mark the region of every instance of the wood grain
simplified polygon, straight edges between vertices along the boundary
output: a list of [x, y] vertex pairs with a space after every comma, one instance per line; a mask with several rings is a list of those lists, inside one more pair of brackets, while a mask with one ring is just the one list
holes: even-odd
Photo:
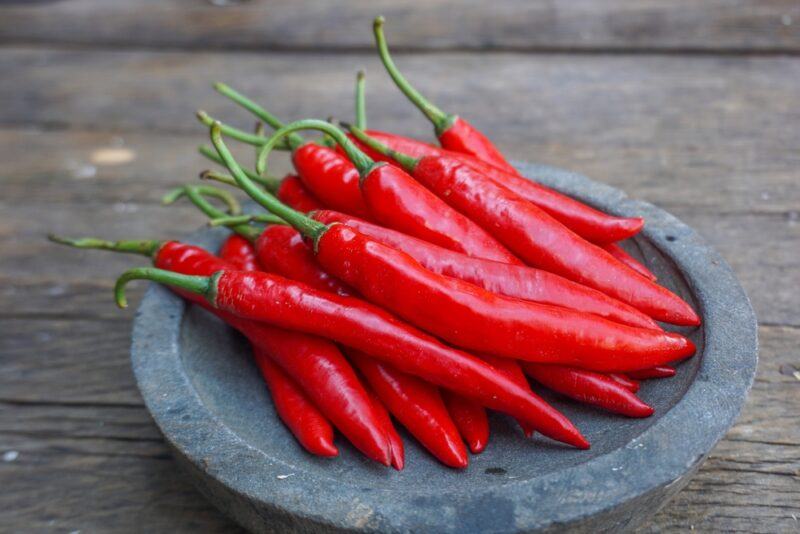
[[398, 49], [465, 49], [479, 51], [497, 49], [537, 51], [573, 51], [580, 50], [633, 51], [797, 52], [800, 47], [800, 5], [790, 0], [708, 0], [701, 2], [693, 0], [560, 0], [544, 2], [521, 0], [482, 1], [428, 0], [422, 7], [418, 2], [390, 0], [335, 2], [253, 0], [216, 8], [211, 2], [195, 0], [141, 0], [137, 2], [110, 2], [106, 0], [67, 0], [0, 7], [0, 42], [57, 43], [123, 47], [177, 47], [193, 49], [226, 48], [261, 50], [288, 49], [319, 50], [372, 49], [371, 20], [380, 13], [388, 17], [390, 42]]
[[[401, 53], [396, 59], [409, 78], [442, 107], [463, 114], [490, 134], [510, 156], [573, 169], [667, 208], [702, 233], [731, 263], [752, 299], [761, 323], [761, 361], [755, 385], [741, 418], [693, 480], [642, 532], [796, 532], [800, 515], [800, 386], [797, 347], [800, 343], [800, 189], [798, 185], [800, 122], [799, 4], [793, 1], [724, 0], [497, 2], [434, 0], [425, 7], [387, 0], [339, 3], [253, 1], [222, 9], [196, 0], [139, 1], [65, 0], [60, 2], [0, 3], [0, 68], [11, 75], [0, 87], [0, 382], [0, 531], [117, 532], [145, 531], [230, 532], [236, 528], [199, 496], [175, 466], [136, 389], [128, 358], [131, 314], [116, 309], [109, 294], [113, 277], [127, 267], [146, 263], [146, 259], [55, 247], [44, 240], [46, 231], [122, 237], [176, 237], [199, 227], [205, 219], [185, 203], [167, 209], [157, 205], [165, 189], [191, 179], [207, 165], [194, 151], [207, 135], [191, 116], [198, 106], [249, 130], [253, 120], [210, 90], [210, 82], [221, 78], [257, 97], [281, 117], [352, 116], [352, 74], [367, 66], [370, 125], [430, 139], [431, 128], [391, 85], [371, 51], [370, 20], [379, 11], [389, 16], [388, 37]], [[287, 169], [285, 156], [270, 161], [276, 174]], [[109, 164], [108, 151], [131, 160]], [[236, 147], [241, 160], [251, 162], [252, 152]], [[144, 289], [134, 285], [132, 299]]]

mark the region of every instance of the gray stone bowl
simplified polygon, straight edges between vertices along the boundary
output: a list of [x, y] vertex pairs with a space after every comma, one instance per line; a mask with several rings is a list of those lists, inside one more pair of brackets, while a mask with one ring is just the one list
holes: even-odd
[[[698, 346], [697, 356], [679, 365], [675, 378], [643, 382], [640, 395], [657, 409], [654, 417], [637, 420], [611, 415], [552, 396], [548, 396], [581, 430], [593, 444], [589, 451], [578, 451], [539, 437], [526, 441], [510, 418], [494, 414], [491, 441], [484, 453], [470, 458], [469, 468], [458, 472], [441, 466], [406, 433], [406, 469], [400, 473], [367, 460], [342, 439], [337, 439], [340, 457], [322, 460], [304, 452], [276, 417], [267, 391], [249, 355], [249, 349], [237, 334], [200, 309], [189, 307], [163, 287], [150, 286], [138, 311], [133, 331], [132, 363], [143, 399], [178, 460], [208, 499], [245, 528], [257, 532], [359, 531], [404, 532], [512, 532], [551, 531], [592, 532], [635, 528], [665, 504], [687, 481], [737, 418], [753, 379], [757, 362], [757, 324], [747, 297], [724, 260], [685, 224], [653, 205], [627, 198], [622, 192], [566, 171], [522, 163], [523, 173], [611, 213], [646, 216], [647, 226], [626, 248], [652, 268], [662, 283], [688, 300], [702, 315], [703, 327], [684, 331]], [[215, 250], [227, 233], [220, 229], [199, 231], [192, 242]]]

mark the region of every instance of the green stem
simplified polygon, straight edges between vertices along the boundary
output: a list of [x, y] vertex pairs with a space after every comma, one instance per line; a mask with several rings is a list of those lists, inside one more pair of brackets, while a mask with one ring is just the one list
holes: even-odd
[[365, 72], [361, 69], [357, 74], [356, 80], [355, 97], [355, 112], [356, 126], [362, 130], [367, 130], [367, 121], [365, 95]]
[[208, 115], [205, 111], [199, 109], [196, 113], [198, 120], [205, 125], [210, 127], [215, 122], [220, 122], [220, 127], [224, 135], [245, 143], [258, 147], [262, 145], [266, 142], [267, 138], [246, 132], [246, 131], [230, 126], [224, 124]]
[[284, 136], [295, 131], [307, 129], [318, 130], [326, 134], [342, 147], [346, 155], [359, 172], [363, 179], [377, 164], [364, 153], [338, 128], [327, 122], [313, 119], [306, 119], [293, 122], [277, 130], [266, 144], [262, 148], [259, 155], [259, 166], [266, 170], [267, 159], [275, 144]]
[[[215, 90], [229, 98], [255, 115], [275, 129], [283, 128], [284, 124], [280, 120], [265, 109], [240, 93], [223, 83], [219, 82], [214, 85]], [[304, 139], [299, 135], [295, 133], [287, 137], [288, 145], [293, 150], [305, 143]]]
[[[303, 234], [316, 242], [328, 227], [281, 203], [277, 198], [257, 187], [255, 183], [248, 178], [229, 151], [222, 138], [222, 133], [218, 123], [211, 127], [211, 141], [240, 187], [257, 202], [271, 212], [287, 222]], [[268, 141], [267, 146], [273, 144], [288, 131], [292, 131], [289, 126], [280, 129]], [[345, 135], [339, 132], [342, 137]]]
[[216, 273], [210, 277], [186, 275], [150, 267], [142, 267], [128, 270], [119, 277], [115, 285], [114, 292], [116, 303], [121, 308], [127, 308], [127, 300], [125, 296], [125, 285], [132, 280], [148, 280], [180, 288], [192, 293], [204, 296], [212, 306], [215, 305], [217, 282], [221, 272]]
[[383, 30], [385, 20], [382, 15], [374, 19], [373, 30], [380, 57], [387, 71], [397, 86], [412, 102], [417, 107], [421, 110], [434, 125], [437, 136], [445, 132], [456, 121], [457, 116], [447, 114], [422, 96], [406, 79], [400, 72], [391, 58]]
[[[189, 184], [174, 189], [165, 195], [162, 199], [162, 203], [169, 206], [182, 196], [186, 195], [203, 211], [208, 215], [208, 211], [212, 211], [220, 214], [224, 214], [207, 202], [202, 195], [213, 197], [218, 199], [225, 203], [228, 209], [226, 214], [233, 215], [239, 215], [242, 213], [240, 205], [233, 195], [227, 191], [212, 186], [200, 185], [187, 185]], [[194, 198], [198, 198], [196, 203]]]
[[369, 136], [359, 128], [352, 125], [346, 125], [350, 132], [361, 142], [380, 153], [390, 157], [400, 164], [408, 173], [413, 173], [414, 169], [419, 161], [419, 159], [403, 153], [395, 151], [386, 145]]
[[[227, 214], [219, 210], [209, 203], [202, 195], [207, 194], [228, 193], [211, 186], [205, 186], [185, 185], [174, 190], [167, 194], [161, 201], [165, 204], [170, 204], [179, 198], [184, 195], [198, 208], [213, 221], [217, 219], [229, 217]], [[235, 226], [231, 225], [231, 230], [253, 242], [258, 238], [261, 232], [256, 228], [252, 227], [247, 224], [240, 224]], [[265, 215], [271, 224], [285, 224], [282, 220], [272, 215]], [[234, 216], [241, 217], [241, 211], [239, 208], [235, 213], [229, 212]]]
[[[253, 181], [263, 186], [270, 192], [276, 192], [280, 186], [281, 180], [276, 177], [267, 175], [265, 176], [260, 176], [252, 170], [243, 167], [243, 172]], [[206, 146], [198, 146], [199, 153], [208, 159], [214, 161], [220, 165], [225, 166], [224, 162], [214, 150]], [[231, 176], [229, 185], [235, 185], [235, 182]]]
[[272, 223], [273, 216], [269, 214], [244, 214], [246, 215], [214, 217], [210, 222], [210, 226], [218, 226], [235, 227], [239, 225], [247, 224], [252, 222], [267, 223]]
[[132, 240], [110, 241], [97, 238], [69, 238], [50, 234], [46, 237], [52, 242], [65, 245], [76, 248], [87, 249], [96, 249], [143, 255], [150, 257], [154, 257], [163, 244], [163, 242], [154, 240]]

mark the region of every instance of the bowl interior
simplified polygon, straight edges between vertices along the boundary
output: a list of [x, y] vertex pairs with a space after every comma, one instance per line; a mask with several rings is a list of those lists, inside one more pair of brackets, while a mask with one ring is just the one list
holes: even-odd
[[[183, 317], [180, 336], [180, 355], [185, 372], [202, 402], [218, 421], [227, 427], [249, 446], [288, 466], [286, 475], [303, 473], [365, 490], [419, 491], [421, 483], [429, 489], [470, 486], [504, 485], [528, 480], [587, 462], [597, 457], [627, 446], [675, 405], [689, 388], [697, 374], [704, 348], [704, 329], [671, 329], [688, 335], [698, 346], [698, 356], [678, 365], [675, 378], [644, 381], [639, 395], [656, 409], [655, 415], [646, 419], [630, 419], [578, 404], [550, 393], [533, 382], [533, 387], [571, 419], [591, 442], [592, 449], [580, 452], [537, 435], [526, 440], [514, 420], [500, 414], [492, 414], [490, 443], [482, 454], [470, 456], [470, 465], [465, 471], [456, 471], [442, 466], [402, 429], [406, 450], [406, 468], [400, 473], [367, 460], [339, 435], [336, 441], [341, 456], [333, 459], [320, 459], [305, 452], [278, 419], [272, 406], [268, 392], [250, 356], [250, 350], [245, 340], [205, 311], [192, 306]], [[659, 282], [697, 306], [686, 282], [674, 265], [643, 237], [638, 237], [622, 245], [633, 255], [645, 263], [658, 277]]]

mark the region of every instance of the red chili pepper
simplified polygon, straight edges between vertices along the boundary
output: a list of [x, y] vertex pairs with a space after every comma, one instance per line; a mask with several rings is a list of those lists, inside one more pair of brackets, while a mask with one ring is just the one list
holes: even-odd
[[347, 285], [330, 275], [319, 266], [312, 251], [308, 247], [300, 233], [291, 226], [267, 226], [257, 239], [256, 246], [259, 262], [265, 270], [279, 274], [310, 285], [314, 288], [342, 295], [352, 295], [353, 291]]
[[626, 375], [616, 373], [612, 373], [608, 375], [611, 379], [615, 381], [633, 393], [636, 393], [640, 388], [639, 382], [626, 376]]
[[643, 264], [629, 254], [617, 243], [608, 243], [600, 246], [605, 250], [622, 263], [640, 274], [653, 281], [657, 281], [657, 277]]
[[626, 375], [633, 379], [640, 380], [666, 378], [672, 377], [676, 374], [676, 370], [669, 366], [663, 365], [665, 366], [657, 366], [650, 368], [626, 373]]
[[256, 253], [252, 243], [242, 236], [237, 234], [233, 234], [225, 240], [220, 250], [219, 256], [239, 270], [243, 270], [250, 271], [259, 269]]
[[[695, 349], [691, 341], [681, 335], [636, 328], [611, 322], [591, 314], [500, 296], [458, 279], [442, 276], [426, 269], [404, 252], [384, 245], [343, 224], [324, 225], [282, 204], [247, 178], [223, 142], [217, 125], [212, 130], [212, 142], [242, 188], [263, 206], [295, 227], [307, 238], [313, 241], [313, 249], [322, 268], [351, 286], [367, 299], [388, 309], [457, 346], [507, 357], [573, 365], [604, 371], [623, 371], [650, 367], [691, 355]], [[271, 142], [275, 141], [296, 125], [290, 125], [276, 133]], [[331, 135], [344, 143], [350, 142], [337, 130], [331, 130]], [[309, 121], [301, 121], [300, 127], [305, 127]]]
[[[481, 358], [507, 377], [525, 389], [532, 392], [530, 385], [522, 370], [518, 361], [512, 359], [499, 357], [487, 354], [480, 354]], [[522, 420], [517, 420], [527, 438], [532, 436], [535, 428], [528, 423]]]
[[426, 268], [436, 273], [461, 279], [479, 286], [491, 292], [521, 299], [564, 307], [597, 315], [619, 323], [645, 328], [661, 330], [660, 326], [648, 316], [634, 308], [602, 293], [552, 273], [538, 269], [471, 257], [432, 244], [405, 234], [338, 212], [327, 210], [319, 210], [309, 214], [316, 220], [325, 224], [337, 222], [345, 224], [382, 243], [407, 253]]
[[404, 445], [402, 439], [396, 429], [386, 408], [372, 390], [365, 386], [365, 388], [371, 399], [376, 413], [377, 414], [387, 430], [387, 436], [391, 445], [391, 456], [392, 466], [399, 471], [403, 470], [404, 466]]
[[465, 120], [457, 116], [447, 114], [422, 97], [408, 82], [399, 71], [390, 57], [387, 44], [383, 32], [384, 18], [380, 16], [374, 20], [373, 28], [376, 42], [381, 60], [397, 86], [428, 118], [434, 124], [437, 136], [443, 147], [447, 149], [472, 155], [510, 172], [516, 172], [490, 140]]
[[580, 402], [597, 406], [612, 412], [636, 418], [648, 417], [654, 412], [653, 408], [642, 401], [627, 388], [605, 375], [563, 366], [556, 366], [533, 364], [523, 361], [522, 366], [526, 373], [546, 387]]
[[[282, 330], [267, 325], [245, 320], [224, 310], [215, 309], [191, 291], [182, 291], [180, 287], [174, 287], [180, 295], [213, 311], [227, 323], [241, 332], [254, 345], [266, 350], [276, 363], [302, 387], [305, 393], [335, 426], [360, 450], [369, 457], [386, 465], [390, 465], [390, 447], [383, 424], [377, 418], [370, 400], [351, 367], [333, 343], [320, 338]], [[153, 257], [155, 271], [170, 273], [174, 276], [205, 275], [232, 267], [228, 263], [200, 248], [176, 242], [136, 241], [109, 242], [89, 239], [76, 241], [63, 239], [59, 242], [82, 248], [100, 248], [122, 252], [138, 253]], [[259, 272], [251, 272], [252, 276], [267, 275]], [[232, 272], [246, 274], [245, 270]]]
[[[477, 172], [512, 191], [540, 208], [579, 235], [594, 243], [608, 243], [628, 238], [638, 233], [644, 225], [644, 220], [639, 217], [625, 218], [607, 214], [516, 173], [508, 173], [472, 156], [443, 149], [413, 139], [373, 130], [364, 131], [370, 137], [399, 153], [418, 158], [426, 156], [446, 156], [458, 159]], [[394, 162], [391, 158], [371, 148], [353, 136], [357, 144], [368, 156], [377, 161]]]
[[295, 175], [287, 175], [282, 181], [276, 193], [277, 198], [297, 211], [306, 212], [322, 208], [322, 203], [314, 197], [312, 193], [305, 187], [299, 177]]
[[255, 360], [267, 385], [271, 395], [276, 412], [280, 418], [304, 448], [313, 454], [326, 457], [338, 456], [338, 450], [333, 443], [333, 429], [328, 421], [305, 395], [296, 383], [279, 368], [262, 349], [254, 345], [253, 350]]
[[487, 445], [490, 433], [488, 417], [485, 409], [474, 400], [446, 391], [442, 395], [446, 409], [456, 426], [459, 433], [473, 454], [480, 454]]
[[377, 150], [386, 151], [423, 184], [457, 209], [485, 228], [491, 229], [495, 236], [527, 263], [596, 289], [633, 306], [655, 319], [681, 325], [699, 325], [700, 319], [691, 307], [676, 295], [642, 276], [635, 274], [607, 252], [577, 235], [534, 205], [507, 189], [485, 178], [456, 159], [432, 156], [416, 159], [392, 152], [386, 147], [375, 143], [356, 128], [350, 128], [354, 135]]
[[354, 365], [362, 374], [377, 396], [394, 416], [432, 455], [449, 467], [464, 468], [468, 463], [467, 454], [456, 427], [448, 414], [439, 392], [435, 387], [417, 378], [399, 371], [387, 364], [378, 362], [372, 358], [356, 350], [348, 350], [347, 354]]
[[128, 271], [119, 279], [115, 290], [118, 304], [125, 308], [124, 285], [132, 279], [148, 279], [203, 296], [212, 306], [247, 319], [326, 338], [361, 351], [402, 371], [477, 400], [486, 406], [530, 422], [545, 436], [585, 449], [589, 445], [575, 427], [561, 414], [538, 397], [527, 392], [485, 363], [472, 355], [447, 346], [430, 336], [399, 320], [384, 310], [354, 297], [344, 297], [317, 290], [305, 284], [294, 282], [276, 275], [261, 272], [221, 271], [210, 277], [184, 275], [154, 268], [141, 268]]

